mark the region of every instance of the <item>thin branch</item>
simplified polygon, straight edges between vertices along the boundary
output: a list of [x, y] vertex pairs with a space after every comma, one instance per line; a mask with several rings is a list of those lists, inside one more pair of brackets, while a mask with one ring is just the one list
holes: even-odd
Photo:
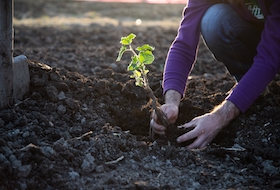
[[125, 156], [122, 156], [116, 159], [116, 160], [105, 162], [105, 164], [113, 164], [117, 163], [125, 158], [123, 157]]

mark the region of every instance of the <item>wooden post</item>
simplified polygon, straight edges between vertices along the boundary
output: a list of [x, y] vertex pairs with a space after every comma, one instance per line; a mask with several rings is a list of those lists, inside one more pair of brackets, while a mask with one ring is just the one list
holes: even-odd
[[0, 0], [0, 108], [2, 108], [12, 104], [13, 100], [13, 29], [12, 25], [13, 11], [13, 0]]

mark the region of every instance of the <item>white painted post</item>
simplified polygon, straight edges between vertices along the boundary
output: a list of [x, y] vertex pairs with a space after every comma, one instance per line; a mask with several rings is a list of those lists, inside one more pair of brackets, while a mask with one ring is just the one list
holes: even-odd
[[13, 31], [12, 22], [13, 14], [12, 16], [13, 10], [13, 0], [0, 0], [0, 108], [2, 108], [12, 104], [13, 100]]
[[0, 0], [0, 109], [4, 108], [23, 98], [24, 95], [28, 93], [29, 89], [30, 76], [29, 71], [28, 64], [26, 56], [22, 55], [18, 56], [13, 59], [13, 45], [14, 39], [13, 41], [14, 36], [12, 20], [13, 18], [13, 7], [14, 3], [13, 0]]

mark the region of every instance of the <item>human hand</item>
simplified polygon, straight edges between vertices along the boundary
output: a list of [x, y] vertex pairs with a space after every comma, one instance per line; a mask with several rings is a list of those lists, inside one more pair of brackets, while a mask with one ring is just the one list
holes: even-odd
[[[169, 122], [171, 124], [175, 123], [178, 117], [178, 113], [179, 111], [178, 106], [174, 105], [176, 104], [168, 103], [170, 104], [165, 104], [160, 107], [160, 108], [165, 115]], [[161, 135], [165, 135], [165, 132], [166, 128], [159, 122], [157, 114], [156, 115], [155, 110], [152, 114], [150, 124], [150, 126], [155, 133]]]
[[180, 143], [184, 142], [188, 140], [195, 139], [195, 141], [191, 144], [186, 147], [190, 149], [199, 148], [203, 148], [214, 139], [224, 126], [225, 126], [234, 118], [240, 113], [239, 109], [232, 103], [228, 101], [224, 101], [224, 102], [211, 112], [195, 118], [191, 121], [183, 125], [178, 127], [179, 128], [189, 128], [194, 127], [194, 129], [182, 135], [177, 138], [177, 142]]
[[180, 143], [196, 138], [193, 143], [187, 146], [187, 148], [191, 149], [198, 148], [203, 148], [213, 140], [223, 127], [224, 124], [221, 120], [221, 116], [218, 115], [213, 113], [208, 113], [201, 116], [195, 118], [189, 122], [184, 124], [185, 125], [178, 126], [178, 128], [195, 128], [190, 131], [182, 135], [177, 138], [177, 142]]

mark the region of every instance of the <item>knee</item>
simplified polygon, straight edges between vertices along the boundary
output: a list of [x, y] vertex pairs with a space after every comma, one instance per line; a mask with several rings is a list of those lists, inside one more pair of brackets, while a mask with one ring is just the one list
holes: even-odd
[[207, 10], [202, 18], [201, 23], [201, 33], [205, 40], [210, 42], [208, 43], [220, 41], [221, 40], [225, 40], [225, 36], [227, 36], [230, 32], [232, 26], [228, 23], [231, 23], [235, 13], [233, 9], [227, 4], [216, 4], [212, 6]]

